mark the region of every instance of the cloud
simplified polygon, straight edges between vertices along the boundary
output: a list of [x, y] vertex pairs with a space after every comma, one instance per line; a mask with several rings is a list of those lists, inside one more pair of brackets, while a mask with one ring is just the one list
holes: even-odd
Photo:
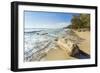
[[66, 26], [70, 25], [70, 23], [62, 22], [63, 23], [58, 23], [57, 27], [59, 28], [68, 27]]
[[71, 23], [67, 22], [69, 23], [63, 22], [59, 23], [51, 24], [34, 24], [34, 27], [33, 25], [27, 26], [24, 27], [26, 28], [61, 28], [66, 27]]

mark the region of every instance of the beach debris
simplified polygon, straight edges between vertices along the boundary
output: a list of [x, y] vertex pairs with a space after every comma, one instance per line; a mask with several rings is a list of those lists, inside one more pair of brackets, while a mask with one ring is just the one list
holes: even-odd
[[78, 45], [78, 44], [73, 43], [73, 41], [69, 39], [68, 39], [65, 41], [64, 39], [60, 39], [60, 41], [59, 39], [57, 43], [58, 45], [62, 50], [66, 51], [66, 55], [67, 54], [70, 56], [80, 59], [85, 59], [90, 58], [90, 55], [89, 55], [81, 50], [80, 49]]
[[78, 45], [77, 44], [73, 44], [73, 48], [71, 53], [70, 56], [80, 59], [85, 59], [90, 58], [90, 55], [81, 50], [80, 49]]
[[54, 49], [56, 47], [58, 47], [65, 51], [66, 51], [66, 53], [74, 57], [75, 55], [79, 53], [79, 48], [77, 47], [76, 49], [75, 44], [78, 46], [77, 44], [78, 44], [84, 40], [85, 39], [80, 38], [75, 32], [71, 30], [67, 30], [65, 31], [62, 29], [51, 30], [47, 29], [49, 30], [39, 31], [34, 31], [30, 32], [30, 31], [25, 33], [25, 44], [24, 57], [24, 61], [30, 62], [31, 61], [39, 61], [44, 57], [45, 57], [49, 50]]
[[73, 45], [74, 44], [71, 40], [67, 39], [68, 40], [63, 39], [59, 39], [57, 43], [57, 44], [62, 50], [66, 51], [66, 53], [70, 55], [71, 51], [72, 53]]

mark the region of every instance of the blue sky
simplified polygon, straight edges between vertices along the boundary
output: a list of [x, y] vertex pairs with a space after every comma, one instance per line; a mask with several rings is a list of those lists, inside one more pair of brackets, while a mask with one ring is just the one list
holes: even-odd
[[34, 12], [30, 11], [24, 11], [24, 18], [25, 28], [60, 28], [68, 26], [71, 22], [72, 16], [76, 14], [70, 13], [62, 13], [58, 12], [60, 13], [56, 12], [40, 12], [32, 11]]

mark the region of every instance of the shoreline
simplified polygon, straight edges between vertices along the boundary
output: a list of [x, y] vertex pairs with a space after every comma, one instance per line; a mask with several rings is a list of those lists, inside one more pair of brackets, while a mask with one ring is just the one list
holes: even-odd
[[[61, 32], [57, 34], [60, 36], [56, 37], [53, 36], [53, 40], [52, 38], [48, 40], [50, 43], [49, 42], [47, 46], [46, 43], [41, 42], [40, 45], [42, 44], [42, 45], [44, 44], [45, 46], [43, 47], [45, 48], [41, 47], [42, 49], [40, 49], [40, 52], [36, 52], [38, 53], [32, 55], [31, 58], [29, 56], [30, 61], [47, 61], [62, 60], [68, 60], [79, 59], [83, 59], [90, 58], [90, 31], [83, 31], [79, 32], [78, 30], [63, 30], [66, 32], [62, 33], [64, 32]], [[49, 35], [47, 34], [49, 33], [45, 34], [45, 35]], [[41, 35], [42, 37], [42, 34]]]
[[[56, 47], [50, 50], [49, 51], [46, 55], [43, 61], [47, 61], [51, 60], [49, 61], [56, 60], [69, 60], [78, 59], [76, 58], [75, 58], [69, 55], [69, 51], [64, 50], [67, 49], [69, 48], [65, 48], [65, 49], [63, 48], [66, 47], [65, 44], [66, 46], [66, 42], [62, 41], [66, 38], [58, 38], [59, 41], [60, 39], [60, 43], [58, 45], [64, 44], [63, 45], [65, 47], [60, 47]], [[90, 55], [90, 31], [86, 31], [82, 32], [84, 31], [79, 32], [75, 30], [74, 31], [77, 35], [83, 39], [85, 39], [80, 43], [77, 45], [81, 48], [79, 49], [86, 53]], [[58, 43], [57, 41], [56, 43]], [[84, 34], [84, 35], [83, 36], [83, 34]], [[63, 42], [63, 43], [62, 44], [62, 42]], [[85, 46], [84, 47], [84, 45], [85, 45]]]

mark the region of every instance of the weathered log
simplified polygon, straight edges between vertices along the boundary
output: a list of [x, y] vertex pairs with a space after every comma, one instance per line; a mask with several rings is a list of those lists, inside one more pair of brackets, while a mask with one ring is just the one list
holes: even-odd
[[80, 49], [78, 45], [77, 44], [73, 44], [73, 48], [71, 54], [69, 54], [73, 57], [80, 59], [85, 59], [90, 58], [90, 54], [89, 56], [88, 54], [81, 50]]
[[80, 49], [79, 46], [75, 43], [68, 39], [66, 41], [63, 39], [59, 39], [61, 40], [58, 40], [57, 44], [62, 50], [66, 51], [67, 54], [71, 56], [79, 59], [83, 59], [90, 58], [90, 55], [89, 55]]

